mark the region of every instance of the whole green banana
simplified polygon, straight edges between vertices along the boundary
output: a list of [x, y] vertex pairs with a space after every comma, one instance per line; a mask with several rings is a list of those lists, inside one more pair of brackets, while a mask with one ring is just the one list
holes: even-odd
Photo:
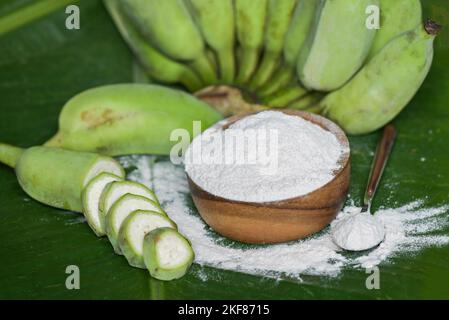
[[164, 83], [181, 83], [191, 92], [197, 91], [203, 87], [200, 79], [189, 67], [170, 59], [149, 44], [139, 33], [129, 20], [120, 10], [118, 0], [103, 0], [120, 33], [132, 50], [142, 66], [152, 79]]
[[190, 95], [181, 91], [154, 85], [136, 84], [121, 84], [99, 87], [85, 91], [72, 98], [64, 107], [60, 115], [58, 133], [44, 145], [80, 151], [94, 151], [102, 154], [111, 155], [140, 154], [161, 154], [168, 155], [175, 142], [170, 141], [170, 137], [174, 129], [185, 129], [192, 135], [193, 121], [201, 121], [203, 130], [221, 119], [221, 115], [206, 104]]
[[432, 21], [427, 21], [424, 26], [420, 23], [418, 27], [395, 38], [391, 41], [371, 60], [363, 67], [353, 79], [342, 88], [328, 95], [320, 104], [324, 115], [335, 121], [349, 134], [366, 134], [382, 127], [390, 121], [408, 104], [422, 84], [429, 71], [433, 57], [433, 45], [434, 39], [441, 27]]
[[279, 64], [284, 44], [284, 40], [290, 23], [297, 0], [268, 0], [268, 13], [264, 41], [264, 54], [260, 65], [250, 82], [249, 87], [255, 90], [265, 83], [273, 73]]
[[207, 84], [215, 83], [217, 80], [215, 72], [208, 59], [205, 50], [205, 45], [200, 32], [196, 26], [185, 3], [181, 0], [120, 0], [123, 9], [128, 16], [152, 45], [171, 58], [177, 60], [188, 62], [200, 75], [203, 81]]
[[316, 106], [319, 105], [319, 101], [324, 97], [324, 94], [320, 92], [311, 92], [303, 96], [289, 104], [289, 105], [286, 107], [290, 109], [301, 110], [313, 113], [319, 113], [320, 111], [319, 107]]
[[298, 0], [290, 25], [285, 38], [285, 42], [283, 52], [283, 65], [265, 85], [258, 90], [258, 94], [265, 96], [269, 95], [292, 82], [295, 77], [296, 65], [300, 51], [303, 46], [308, 35], [318, 6], [321, 0]]
[[368, 60], [372, 58], [392, 39], [404, 32], [414, 29], [418, 23], [422, 22], [422, 8], [420, 0], [397, 0], [393, 1], [389, 0], [380, 0], [381, 16], [381, 23], [380, 28], [377, 32], [369, 55]]
[[378, 0], [325, 0], [318, 9], [313, 27], [299, 58], [297, 68], [298, 77], [307, 88], [322, 91], [332, 91], [344, 85], [358, 70], [363, 64], [370, 50], [376, 31], [367, 28], [366, 23], [367, 18], [366, 9], [369, 5], [379, 5]]
[[103, 172], [110, 173], [122, 178], [126, 174], [118, 162], [111, 158], [92, 153], [78, 152], [66, 150], [58, 148], [44, 147], [34, 147], [27, 149], [23, 149], [0, 143], [0, 162], [14, 168], [20, 185], [27, 194], [34, 199], [40, 202], [54, 207], [78, 212], [82, 212], [83, 207], [81, 197], [82, 191], [91, 179]]
[[208, 45], [214, 50], [217, 55], [219, 64], [220, 76], [223, 83], [232, 83], [235, 75], [235, 69], [234, 46], [235, 38], [234, 15], [234, 9], [232, 0], [184, 0], [189, 4], [192, 9], [194, 18], [197, 22]]
[[257, 66], [261, 49], [263, 45], [268, 0], [234, 0], [235, 10], [235, 19], [237, 37], [240, 48], [239, 47], [240, 54], [238, 66], [238, 74], [236, 80], [236, 84], [243, 84], [247, 82], [253, 74]]
[[302, 87], [298, 84], [293, 84], [293, 85], [285, 87], [273, 94], [263, 99], [264, 104], [270, 107], [274, 107], [285, 108], [289, 104], [298, 99], [304, 96], [308, 93], [307, 90]]

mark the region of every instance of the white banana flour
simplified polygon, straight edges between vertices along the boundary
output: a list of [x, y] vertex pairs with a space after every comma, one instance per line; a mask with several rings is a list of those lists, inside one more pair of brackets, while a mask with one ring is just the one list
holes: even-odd
[[[348, 268], [370, 267], [389, 262], [396, 256], [415, 255], [424, 249], [433, 246], [449, 245], [448, 227], [449, 227], [448, 206], [443, 206], [431, 208], [425, 207], [425, 202], [418, 200], [396, 208], [385, 208], [377, 211], [375, 215], [385, 226], [385, 239], [378, 247], [356, 255], [346, 253], [336, 246], [333, 242], [328, 228], [313, 237], [285, 244], [265, 246], [250, 246], [243, 248], [236, 246], [234, 242], [218, 235], [207, 226], [192, 205], [184, 169], [167, 161], [160, 162], [150, 165], [152, 157], [143, 156], [124, 157], [121, 161], [126, 167], [136, 167], [127, 178], [143, 183], [154, 189], [168, 215], [176, 222], [180, 230], [191, 242], [196, 255], [195, 260], [196, 264], [257, 275], [277, 278], [286, 276], [290, 279], [301, 279], [301, 275], [315, 275], [336, 276]], [[360, 208], [349, 205], [341, 212], [334, 223], [352, 214], [360, 212]], [[210, 276], [202, 272], [197, 274], [200, 279], [205, 280]]]
[[260, 113], [246, 117], [230, 125], [226, 130], [222, 129], [222, 123], [217, 124], [194, 139], [187, 152], [185, 158], [186, 171], [191, 179], [203, 189], [214, 195], [233, 200], [255, 202], [267, 202], [287, 199], [307, 194], [323, 186], [332, 180], [335, 171], [339, 169], [339, 161], [349, 150], [341, 145], [335, 135], [317, 125], [296, 116], [292, 116], [276, 111], [265, 111]]

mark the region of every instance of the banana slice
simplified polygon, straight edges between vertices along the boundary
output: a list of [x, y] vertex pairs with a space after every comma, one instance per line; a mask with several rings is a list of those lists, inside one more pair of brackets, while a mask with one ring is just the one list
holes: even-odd
[[194, 259], [194, 252], [189, 241], [176, 230], [168, 228], [160, 228], [148, 233], [145, 237], [143, 247], [145, 264], [151, 275], [155, 278], [161, 280], [168, 281], [180, 278], [186, 274]]
[[108, 173], [101, 173], [91, 180], [83, 190], [82, 195], [82, 201], [84, 210], [84, 214], [88, 224], [97, 236], [101, 236], [105, 235], [105, 231], [100, 214], [99, 206], [101, 194], [108, 184], [113, 182], [122, 180], [122, 178], [116, 175]]
[[104, 219], [110, 209], [117, 200], [126, 194], [132, 194], [142, 196], [147, 198], [153, 201], [158, 204], [159, 202], [153, 191], [144, 185], [136, 182], [128, 181], [118, 181], [110, 184], [106, 187], [101, 196], [100, 203], [100, 210], [102, 215]]
[[119, 245], [121, 250], [131, 266], [139, 268], [145, 268], [143, 253], [143, 244], [145, 235], [158, 228], [166, 227], [176, 229], [178, 228], [175, 223], [161, 213], [149, 211], [138, 210], [133, 212], [124, 220], [119, 232]]
[[126, 194], [117, 200], [113, 205], [106, 215], [105, 223], [105, 227], [106, 233], [114, 249], [117, 254], [123, 254], [118, 243], [119, 230], [124, 220], [133, 212], [137, 210], [153, 211], [161, 214], [167, 216], [159, 204], [147, 198], [137, 195], [130, 194]]

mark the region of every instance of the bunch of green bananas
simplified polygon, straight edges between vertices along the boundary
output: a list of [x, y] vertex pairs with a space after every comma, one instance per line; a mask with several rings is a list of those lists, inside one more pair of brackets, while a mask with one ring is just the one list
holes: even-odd
[[[295, 108], [320, 113], [335, 121], [350, 134], [364, 134], [380, 128], [393, 119], [408, 103], [418, 90], [428, 73], [433, 57], [433, 40], [441, 27], [430, 21], [422, 23], [422, 10], [420, 0], [162, 0], [103, 0], [120, 32], [150, 77], [160, 83], [182, 85], [192, 93], [216, 85], [222, 93], [224, 85], [236, 87], [248, 94], [258, 106]], [[380, 8], [380, 29], [370, 28], [368, 22], [372, 8]]]

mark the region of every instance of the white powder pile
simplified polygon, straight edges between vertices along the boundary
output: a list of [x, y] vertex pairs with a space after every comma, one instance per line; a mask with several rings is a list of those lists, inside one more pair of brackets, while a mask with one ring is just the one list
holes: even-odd
[[[195, 262], [199, 264], [257, 275], [279, 278], [286, 277], [301, 280], [300, 276], [306, 274], [336, 276], [346, 268], [371, 267], [387, 261], [398, 255], [413, 255], [427, 247], [449, 245], [449, 236], [443, 234], [449, 226], [448, 206], [432, 208], [423, 208], [423, 201], [415, 201], [399, 208], [383, 209], [376, 212], [376, 216], [386, 226], [384, 242], [372, 250], [355, 255], [342, 252], [332, 241], [328, 229], [313, 237], [291, 243], [266, 246], [247, 246], [243, 249], [236, 243], [222, 237], [211, 231], [192, 207], [188, 187], [183, 168], [165, 161], [156, 163], [149, 169], [150, 158], [146, 157], [126, 158], [125, 162], [137, 168], [128, 177], [154, 188], [168, 215], [177, 223], [180, 230], [192, 243], [196, 256]], [[352, 214], [360, 212], [360, 208], [350, 206], [345, 208], [334, 223]], [[197, 277], [206, 280], [205, 273], [200, 273]]]
[[331, 181], [334, 176], [334, 172], [339, 168], [339, 161], [349, 150], [341, 145], [335, 135], [314, 124], [299, 117], [287, 115], [281, 112], [273, 111], [265, 111], [242, 119], [229, 126], [226, 130], [222, 129], [223, 122], [207, 130], [195, 139], [186, 153], [185, 160], [186, 171], [194, 182], [205, 190], [217, 196], [233, 200], [256, 202], [266, 202], [286, 199], [307, 194]]
[[344, 219], [340, 219], [337, 223], [334, 224], [331, 230], [331, 235], [334, 242], [343, 249], [353, 251], [361, 251], [373, 248], [379, 244], [385, 237], [385, 228], [382, 222], [375, 216], [367, 212], [363, 213], [357, 213], [348, 216]]

